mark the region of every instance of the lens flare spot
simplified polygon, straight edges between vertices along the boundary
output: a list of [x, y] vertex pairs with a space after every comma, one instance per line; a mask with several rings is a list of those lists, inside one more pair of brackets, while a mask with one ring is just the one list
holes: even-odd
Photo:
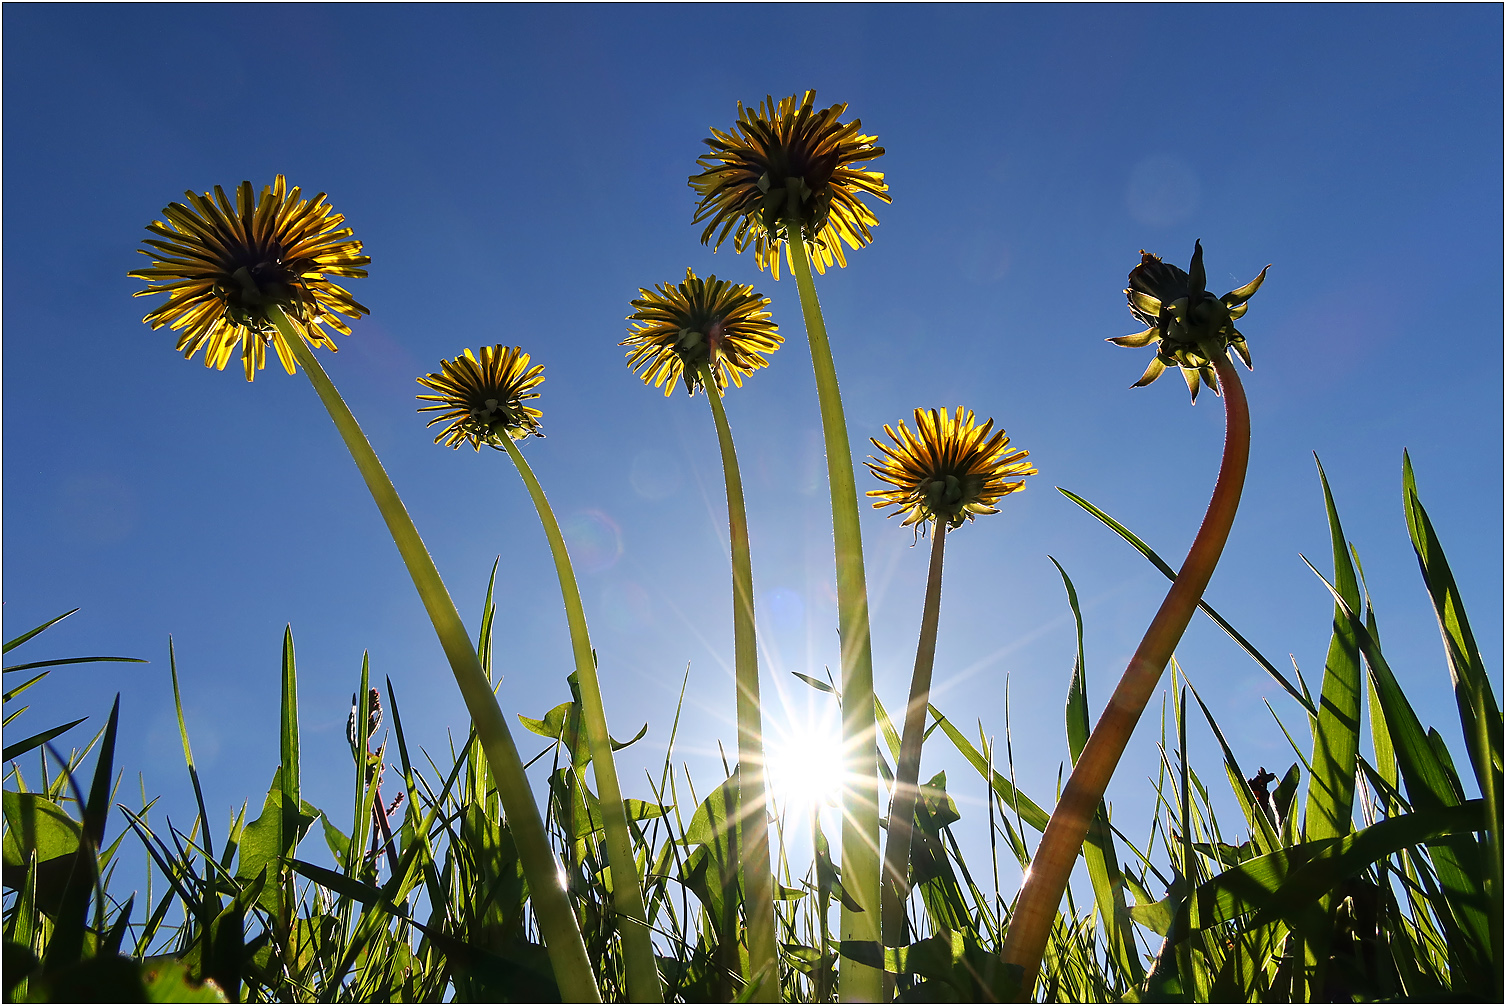
[[607, 514], [598, 510], [585, 510], [572, 515], [562, 522], [562, 533], [566, 540], [573, 565], [580, 571], [594, 573], [610, 569], [622, 556], [624, 548], [619, 527]]

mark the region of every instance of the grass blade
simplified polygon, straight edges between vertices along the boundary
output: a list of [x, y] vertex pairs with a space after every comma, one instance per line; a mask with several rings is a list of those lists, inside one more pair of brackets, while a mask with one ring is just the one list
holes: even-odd
[[83, 717], [68, 723], [40, 732], [14, 744], [5, 746], [0, 756], [0, 760], [9, 761], [39, 747], [87, 719]]
[[1490, 946], [1500, 947], [1503, 939], [1502, 806], [1502, 715], [1468, 621], [1460, 593], [1431, 521], [1419, 498], [1410, 458], [1403, 452], [1404, 507], [1409, 532], [1442, 635], [1467, 749], [1477, 782], [1488, 809], [1489, 884]]
[[0, 648], [0, 653], [7, 653], [54, 625], [75, 613], [81, 609], [75, 608], [44, 623], [4, 643]]
[[[1137, 985], [1145, 978], [1134, 941], [1134, 929], [1126, 902], [1123, 880], [1109, 824], [1108, 807], [1101, 801], [1085, 840], [1083, 853], [1109, 948], [1115, 961], [1130, 984]], [[1077, 648], [1066, 708], [1066, 725], [1070, 752], [1074, 765], [1090, 733], [1089, 713], [1086, 692], [1082, 615], [1075, 587], [1063, 568], [1053, 557], [1048, 556], [1061, 574], [1075, 622], [1077, 634]]]
[[[1201, 599], [1198, 606], [1289, 694], [1311, 714], [1316, 716], [1317, 710], [1309, 697], [1295, 686], [1268, 660], [1209, 604]], [[1099, 520], [1134, 547], [1170, 580], [1175, 581], [1177, 573], [1152, 548], [1130, 530], [1103, 511], [1081, 497], [1061, 487], [1057, 487], [1058, 491]]]

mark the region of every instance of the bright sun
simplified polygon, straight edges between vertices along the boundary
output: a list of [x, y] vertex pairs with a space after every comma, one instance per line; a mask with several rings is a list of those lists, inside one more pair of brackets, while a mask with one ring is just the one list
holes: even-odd
[[798, 812], [836, 803], [840, 800], [842, 784], [842, 751], [840, 737], [834, 725], [819, 722], [799, 725], [777, 738], [770, 738], [766, 751], [769, 788], [772, 799], [780, 808]]

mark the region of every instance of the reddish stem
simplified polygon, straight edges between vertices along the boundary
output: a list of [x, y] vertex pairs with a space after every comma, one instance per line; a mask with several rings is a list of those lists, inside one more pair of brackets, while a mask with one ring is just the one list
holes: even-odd
[[1223, 458], [1215, 488], [1202, 524], [1183, 565], [1081, 753], [1045, 831], [1021, 888], [1001, 955], [1004, 963], [1023, 968], [1017, 999], [1024, 1002], [1033, 990], [1040, 964], [1065, 888], [1089, 827], [1134, 728], [1197, 607], [1225, 545], [1240, 499], [1248, 462], [1250, 427], [1247, 401], [1238, 375], [1226, 355], [1214, 360], [1225, 403], [1226, 433]]

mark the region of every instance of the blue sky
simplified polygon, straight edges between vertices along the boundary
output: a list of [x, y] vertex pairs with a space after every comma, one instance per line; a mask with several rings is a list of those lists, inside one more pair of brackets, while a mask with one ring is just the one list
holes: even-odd
[[[950, 539], [934, 701], [956, 719], [1002, 735], [1008, 680], [1017, 776], [1025, 791], [1048, 803], [1065, 750], [1061, 715], [1075, 642], [1053, 555], [1073, 576], [1085, 607], [1090, 700], [1099, 708], [1165, 590], [1160, 574], [1052, 488], [1069, 487], [1126, 522], [1175, 563], [1193, 537], [1217, 467], [1223, 420], [1216, 398], [1191, 406], [1177, 378], [1129, 391], [1148, 357], [1102, 341], [1137, 329], [1120, 292], [1142, 246], [1182, 266], [1201, 237], [1212, 288], [1231, 289], [1274, 264], [1246, 319], [1254, 441], [1245, 504], [1207, 598], [1272, 659], [1320, 680], [1332, 606], [1298, 553], [1331, 568], [1313, 452], [1320, 454], [1368, 576], [1389, 658], [1428, 723], [1459, 735], [1441, 651], [1400, 513], [1400, 453], [1408, 448], [1492, 669], [1502, 666], [1501, 12], [1499, 6], [774, 7], [6, 6], [4, 12], [4, 628], [8, 637], [74, 606], [84, 610], [21, 654], [123, 653], [153, 662], [58, 671], [20, 724], [103, 717], [119, 689], [124, 719], [119, 760], [179, 821], [191, 816], [167, 681], [167, 638], [175, 639], [187, 715], [214, 814], [262, 797], [276, 762], [279, 638], [292, 623], [301, 669], [306, 798], [339, 816], [349, 778], [344, 722], [363, 651], [396, 684], [410, 738], [435, 750], [465, 724], [462, 704], [415, 593], [333, 428], [302, 377], [209, 372], [139, 322], [154, 300], [131, 299], [143, 227], [185, 190], [273, 178], [329, 193], [372, 255], [371, 277], [349, 287], [373, 312], [325, 363], [386, 464], [471, 626], [497, 556], [503, 710], [536, 716], [567, 697], [568, 639], [544, 539], [521, 483], [503, 457], [435, 448], [415, 411], [416, 378], [468, 346], [520, 344], [545, 366], [543, 439], [526, 450], [571, 535], [615, 734], [649, 736], [620, 757], [627, 792], [648, 797], [640, 770], [659, 763], [683, 673], [690, 666], [681, 754], [706, 781], [732, 731], [730, 604], [719, 459], [702, 399], [664, 398], [633, 379], [617, 346], [637, 287], [713, 272], [765, 291], [788, 342], [728, 403], [746, 480], [771, 734], [822, 716], [825, 700], [792, 677], [837, 662], [829, 516], [813, 382], [793, 283], [758, 273], [750, 257], [701, 247], [686, 182], [709, 126], [729, 126], [737, 104], [814, 88], [877, 134], [893, 196], [870, 247], [818, 281], [856, 449], [916, 408], [964, 405], [997, 420], [1040, 467], [1028, 490]], [[1249, 769], [1295, 761], [1263, 698], [1305, 734], [1296, 706], [1214, 627], [1199, 618], [1178, 653]], [[865, 517], [877, 688], [892, 709], [906, 692], [927, 559], [895, 521]], [[1156, 767], [1152, 711], [1109, 795], [1132, 822]], [[925, 772], [944, 769], [974, 822], [982, 786], [939, 741], [927, 748]]]

